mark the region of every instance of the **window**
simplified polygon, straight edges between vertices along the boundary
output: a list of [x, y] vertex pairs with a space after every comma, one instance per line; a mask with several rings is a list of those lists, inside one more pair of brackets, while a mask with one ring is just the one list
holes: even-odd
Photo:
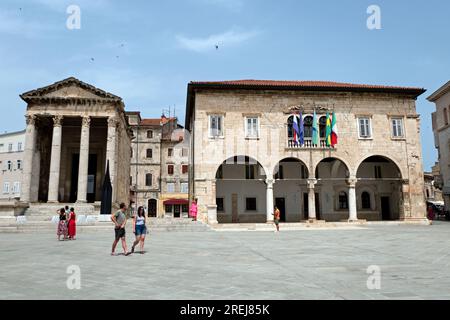
[[167, 183], [167, 192], [170, 193], [174, 193], [175, 191], [175, 184], [173, 183]]
[[132, 185], [132, 180], [133, 182], [132, 177], [133, 176], [130, 176], [129, 181], [131, 187]]
[[4, 194], [8, 194], [9, 192], [10, 186], [9, 182], [4, 182], [3, 191]]
[[362, 209], [371, 209], [371, 203], [370, 194], [367, 192], [363, 192], [361, 196], [362, 204]]
[[22, 142], [18, 142], [18, 151], [22, 151]]
[[182, 207], [182, 212], [184, 213], [188, 213], [189, 211], [188, 205], [187, 204], [183, 204]]
[[172, 157], [173, 155], [173, 148], [168, 148], [168, 157]]
[[13, 144], [11, 143], [9, 143], [8, 148], [8, 152], [12, 152], [13, 148]]
[[172, 205], [165, 205], [165, 213], [172, 213], [173, 207]]
[[223, 116], [219, 115], [212, 115], [211, 114], [209, 123], [210, 127], [210, 136], [213, 137], [222, 137], [223, 135], [223, 127], [222, 129], [223, 123]]
[[371, 138], [371, 131], [370, 118], [364, 117], [362, 118], [358, 118], [359, 136], [361, 138]]
[[375, 179], [381, 179], [382, 177], [381, 170], [381, 166], [375, 166], [374, 169], [374, 175]]
[[168, 175], [173, 175], [174, 173], [174, 165], [168, 165]]
[[188, 165], [182, 165], [182, 174], [187, 174], [188, 172]]
[[259, 136], [259, 121], [258, 117], [246, 117], [245, 120], [245, 130], [246, 138], [258, 138]]
[[147, 133], [147, 138], [152, 139], [153, 137], [153, 130], [148, 130]]
[[183, 183], [180, 184], [180, 188], [181, 188], [180, 192], [183, 193], [188, 193], [188, 183], [183, 182]]
[[339, 193], [339, 209], [348, 209], [348, 200], [346, 192], [343, 191]]
[[256, 198], [246, 198], [246, 211], [256, 211], [257, 209], [256, 202]]
[[187, 157], [188, 155], [188, 148], [182, 148], [182, 157]]
[[255, 169], [256, 169], [255, 165], [251, 164], [247, 164], [245, 165], [246, 173], [246, 179], [255, 179]]
[[10, 171], [13, 169], [12, 162], [13, 161], [7, 161], [7, 170], [11, 170]]
[[146, 152], [146, 157], [149, 159], [151, 159], [153, 154], [152, 149], [147, 149]]
[[401, 118], [396, 118], [391, 120], [392, 122], [392, 133], [394, 138], [404, 137], [403, 136], [403, 119]]
[[17, 168], [18, 170], [22, 169], [22, 161], [21, 160], [17, 160]]
[[145, 175], [146, 179], [146, 186], [152, 186], [152, 175], [153, 174], [149, 173]]
[[447, 108], [444, 108], [443, 112], [444, 116], [444, 121], [445, 125], [448, 125], [448, 119]]
[[306, 116], [304, 119], [304, 138], [312, 138], [313, 128], [313, 117], [311, 116]]
[[20, 192], [20, 182], [14, 182], [13, 191], [14, 194], [19, 194]]
[[217, 212], [224, 212], [224, 198], [216, 198]]
[[321, 116], [319, 120], [319, 130], [320, 138], [325, 138], [326, 136], [326, 116]]

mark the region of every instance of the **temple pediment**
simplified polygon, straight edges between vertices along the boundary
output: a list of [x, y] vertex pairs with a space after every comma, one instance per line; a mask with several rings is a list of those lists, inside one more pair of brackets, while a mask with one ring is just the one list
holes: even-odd
[[65, 99], [69, 100], [74, 99], [101, 100], [108, 100], [121, 101], [122, 99], [117, 96], [90, 85], [75, 78], [71, 77], [48, 86], [33, 90], [22, 94], [21, 97], [24, 101], [29, 102], [38, 99]]

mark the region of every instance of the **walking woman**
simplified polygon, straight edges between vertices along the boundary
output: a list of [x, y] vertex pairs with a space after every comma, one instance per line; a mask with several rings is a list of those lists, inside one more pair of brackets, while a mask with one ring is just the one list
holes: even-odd
[[134, 252], [136, 245], [140, 244], [140, 253], [143, 254], [144, 252], [144, 243], [147, 231], [146, 224], [145, 210], [144, 210], [143, 206], [140, 206], [137, 211], [137, 214], [134, 215], [133, 220], [133, 233], [135, 234], [136, 238], [132, 246], [131, 253], [135, 253]]
[[62, 207], [59, 211], [59, 221], [57, 231], [58, 240], [60, 241], [61, 239], [60, 240], [61, 235], [65, 236], [63, 240], [67, 239], [67, 229], [65, 209], [63, 208]]
[[70, 208], [70, 213], [68, 223], [68, 234], [69, 240], [75, 240], [76, 230], [76, 215], [74, 211], [74, 208]]
[[197, 198], [192, 202], [189, 213], [193, 220], [194, 221], [198, 220], [197, 219], [198, 206], [197, 205]]

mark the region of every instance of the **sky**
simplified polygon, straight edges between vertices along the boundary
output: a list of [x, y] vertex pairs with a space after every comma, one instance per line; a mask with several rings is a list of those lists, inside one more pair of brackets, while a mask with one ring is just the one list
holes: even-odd
[[[421, 116], [421, 135], [425, 170], [429, 170], [437, 159], [431, 124], [431, 113], [436, 107], [425, 99], [450, 79], [450, 44], [448, 40], [450, 28], [450, 2], [446, 0], [370, 0], [277, 0], [161, 0], [0, 0], [0, 132], [22, 130], [25, 125], [24, 115], [27, 105], [18, 97], [21, 93], [48, 85], [71, 76], [122, 97], [128, 111], [140, 110], [143, 117], [158, 117], [170, 108], [183, 124], [188, 81], [249, 79], [298, 80], [317, 80], [372, 84], [422, 87], [429, 90], [417, 100], [417, 109]], [[381, 29], [370, 30], [367, 26], [368, 8], [371, 4], [380, 7]], [[67, 28], [67, 22], [73, 11], [67, 12], [69, 5], [76, 5], [80, 10], [80, 28]]]

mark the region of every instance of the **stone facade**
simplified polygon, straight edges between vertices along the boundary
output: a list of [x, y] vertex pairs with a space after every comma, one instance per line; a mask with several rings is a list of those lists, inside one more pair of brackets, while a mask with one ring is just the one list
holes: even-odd
[[438, 151], [438, 157], [440, 177], [438, 177], [439, 185], [442, 186], [442, 190], [445, 206], [445, 210], [450, 210], [450, 81], [449, 81], [430, 96], [427, 99], [431, 102], [435, 103], [436, 111], [432, 113], [432, 125], [434, 134], [435, 146]]
[[[234, 82], [197, 82], [189, 84], [186, 117], [186, 127], [191, 133], [191, 162], [190, 197], [198, 199], [201, 219], [210, 223], [221, 222], [261, 222], [273, 220], [273, 205], [278, 204], [284, 206], [285, 221], [295, 221], [319, 219], [329, 221], [366, 219], [371, 220], [408, 220], [425, 219], [425, 206], [423, 192], [424, 182], [420, 136], [420, 118], [416, 111], [415, 101], [418, 95], [423, 94], [424, 89], [323, 83], [238, 81]], [[339, 139], [335, 148], [325, 147], [323, 140], [318, 147], [311, 147], [311, 141], [306, 141], [303, 147], [293, 146], [289, 134], [289, 119], [294, 114], [298, 116], [301, 111], [304, 120], [313, 114], [314, 109], [319, 117], [334, 112], [337, 120]], [[249, 136], [246, 129], [248, 118], [257, 118], [258, 136]], [[368, 119], [371, 131], [368, 138], [361, 138], [360, 118]], [[393, 119], [400, 119], [401, 134], [395, 138], [393, 133]], [[210, 121], [221, 121], [221, 134], [211, 136], [211, 126], [218, 127]], [[249, 178], [244, 173], [249, 164], [255, 165], [260, 170]], [[281, 163], [283, 168], [283, 178], [276, 178]], [[218, 199], [222, 211], [217, 213]]]
[[108, 162], [113, 193], [112, 203], [129, 202], [129, 175], [132, 135], [124, 111], [124, 105], [121, 98], [101, 90], [74, 78], [69, 78], [49, 86], [24, 93], [20, 97], [28, 104], [26, 115], [27, 122], [25, 140], [23, 179], [21, 201], [25, 203], [76, 203], [80, 205], [85, 203], [100, 204], [103, 182]]
[[23, 158], [25, 139], [25, 131], [18, 131], [20, 132], [15, 132], [0, 134], [0, 200], [11, 200], [20, 198], [20, 193], [22, 180], [23, 164]]
[[[131, 192], [135, 207], [143, 205], [149, 216], [166, 217], [178, 216], [178, 208], [182, 212], [182, 203], [187, 203], [188, 193], [181, 190], [181, 183], [188, 183], [188, 172], [182, 173], [182, 165], [188, 165], [188, 145], [184, 145], [184, 128], [177, 124], [177, 118], [142, 119], [139, 112], [127, 112], [134, 135], [132, 143], [133, 153], [131, 164]], [[178, 203], [169, 207], [167, 211], [164, 203], [169, 202]], [[168, 165], [173, 166], [173, 173], [169, 174]], [[183, 216], [187, 216], [187, 210]]]

